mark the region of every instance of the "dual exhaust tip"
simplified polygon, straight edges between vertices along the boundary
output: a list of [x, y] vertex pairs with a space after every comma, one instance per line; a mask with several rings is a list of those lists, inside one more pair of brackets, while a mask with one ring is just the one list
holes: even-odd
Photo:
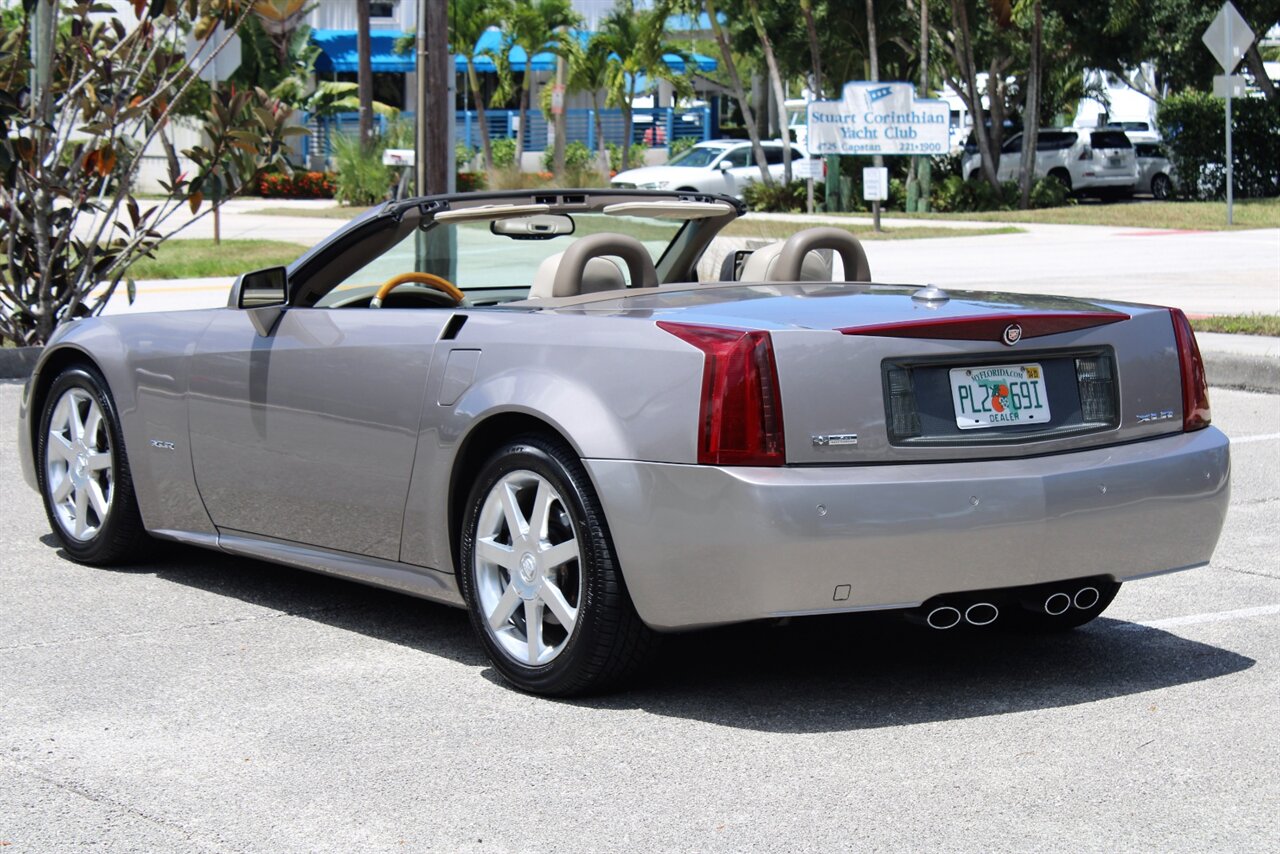
[[1096, 606], [1100, 599], [1100, 592], [1096, 587], [1086, 586], [1081, 588], [1073, 594], [1061, 591], [1050, 594], [1043, 603], [1043, 611], [1050, 616], [1058, 616], [1063, 614], [1073, 607], [1082, 610], [1087, 610]]
[[995, 622], [999, 615], [999, 610], [997, 606], [988, 602], [978, 602], [968, 606], [963, 612], [957, 607], [949, 605], [938, 606], [927, 613], [925, 621], [931, 629], [944, 630], [952, 628], [958, 625], [963, 621], [974, 626], [985, 626]]
[[[925, 617], [925, 624], [936, 630], [946, 630], [956, 627], [962, 622], [979, 627], [989, 625], [998, 619], [1000, 612], [998, 606], [989, 602], [981, 601], [969, 605], [962, 610], [954, 605], [940, 605], [929, 611]], [[1096, 606], [1101, 598], [1100, 590], [1092, 586], [1085, 586], [1074, 592], [1058, 591], [1051, 593], [1044, 601], [1041, 607], [1045, 613], [1051, 616], [1060, 616], [1072, 608], [1088, 610]]]

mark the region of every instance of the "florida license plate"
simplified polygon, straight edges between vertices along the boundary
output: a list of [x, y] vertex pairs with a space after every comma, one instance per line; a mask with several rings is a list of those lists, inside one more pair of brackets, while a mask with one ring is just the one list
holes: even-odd
[[949, 371], [957, 427], [963, 430], [1011, 426], [1019, 424], [1047, 424], [1050, 420], [1050, 409], [1043, 371], [1040, 364], [1032, 364], [955, 368]]

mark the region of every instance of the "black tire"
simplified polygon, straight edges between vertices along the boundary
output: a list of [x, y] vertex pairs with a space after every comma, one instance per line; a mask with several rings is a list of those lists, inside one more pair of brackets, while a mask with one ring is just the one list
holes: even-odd
[[698, 192], [696, 188], [688, 186], [684, 186], [676, 189], [677, 192]]
[[[648, 662], [657, 646], [657, 637], [638, 617], [627, 591], [598, 498], [578, 457], [561, 442], [535, 433], [514, 439], [494, 452], [482, 468], [467, 499], [460, 538], [459, 583], [475, 632], [493, 665], [507, 681], [523, 691], [546, 696], [570, 696], [602, 691], [628, 680]], [[481, 569], [477, 560], [477, 542], [485, 502], [505, 478], [531, 475], [544, 479], [558, 494], [557, 524], [576, 539], [580, 556], [575, 569], [576, 620], [561, 642], [559, 650], [548, 662], [532, 665], [521, 661], [499, 641], [481, 604], [482, 573], [487, 573], [491, 592], [494, 568]], [[501, 629], [505, 633], [518, 630], [525, 621], [518, 605]], [[508, 587], [515, 586], [515, 571], [495, 570]]]
[[979, 169], [975, 169], [970, 172], [967, 181], [975, 181], [980, 180], [981, 176], [981, 172]]
[[1073, 189], [1071, 175], [1067, 170], [1060, 168], [1050, 170], [1048, 177], [1058, 180], [1066, 189], [1069, 194]]
[[[78, 562], [94, 565], [109, 565], [135, 561], [144, 555], [149, 542], [137, 504], [119, 418], [105, 379], [94, 367], [73, 365], [58, 375], [45, 398], [36, 439], [36, 461], [38, 484], [52, 531], [68, 554]], [[85, 538], [77, 538], [59, 517], [49, 481], [48, 458], [51, 422], [59, 401], [74, 390], [82, 391], [97, 406], [102, 418], [99, 436], [109, 441], [110, 465], [100, 473], [87, 475], [102, 484], [108, 476], [111, 487], [104, 519], [98, 517], [94, 532]]]
[[1151, 191], [1154, 199], [1163, 201], [1169, 199], [1172, 194], [1172, 182], [1168, 175], [1159, 173], [1152, 177], [1151, 184]]
[[[1076, 590], [1065, 587], [1060, 591], [1054, 591], [1044, 597], [1044, 601], [1026, 601], [1016, 613], [1015, 626], [1021, 630], [1037, 633], [1054, 633], [1068, 631], [1084, 625], [1099, 617], [1113, 601], [1121, 587], [1121, 582], [1089, 581]], [[1045, 606], [1049, 595], [1066, 595], [1071, 601], [1062, 613], [1057, 614], [1047, 613]], [[1086, 607], [1080, 607], [1076, 603], [1082, 601], [1077, 597], [1087, 589], [1097, 590], [1097, 600]]]

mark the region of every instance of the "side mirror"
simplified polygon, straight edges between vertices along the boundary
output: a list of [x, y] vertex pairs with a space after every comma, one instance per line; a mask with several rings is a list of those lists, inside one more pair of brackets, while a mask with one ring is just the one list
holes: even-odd
[[283, 307], [287, 302], [287, 272], [285, 267], [279, 266], [243, 274], [236, 283], [237, 299], [236, 307], [243, 309], [267, 307]]
[[287, 271], [285, 267], [279, 266], [242, 274], [233, 285], [229, 301], [229, 307], [246, 310], [253, 325], [260, 336], [267, 337], [288, 303]]
[[731, 161], [727, 159], [718, 162], [717, 168], [721, 171], [727, 171], [734, 167]]

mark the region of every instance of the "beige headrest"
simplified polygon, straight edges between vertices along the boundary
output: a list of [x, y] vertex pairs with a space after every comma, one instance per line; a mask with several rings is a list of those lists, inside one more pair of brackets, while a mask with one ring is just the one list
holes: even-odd
[[[770, 274], [775, 266], [785, 244], [780, 241], [754, 251], [748, 256], [738, 281], [745, 282], [763, 282], [771, 280]], [[832, 282], [832, 273], [831, 264], [814, 250], [806, 255], [803, 262], [799, 281], [814, 282]]]
[[581, 283], [576, 293], [556, 293], [556, 274], [564, 253], [561, 252], [544, 259], [537, 269], [529, 295], [530, 299], [570, 296], [626, 288], [626, 280], [619, 265], [611, 259], [598, 257], [588, 259], [581, 277]]

